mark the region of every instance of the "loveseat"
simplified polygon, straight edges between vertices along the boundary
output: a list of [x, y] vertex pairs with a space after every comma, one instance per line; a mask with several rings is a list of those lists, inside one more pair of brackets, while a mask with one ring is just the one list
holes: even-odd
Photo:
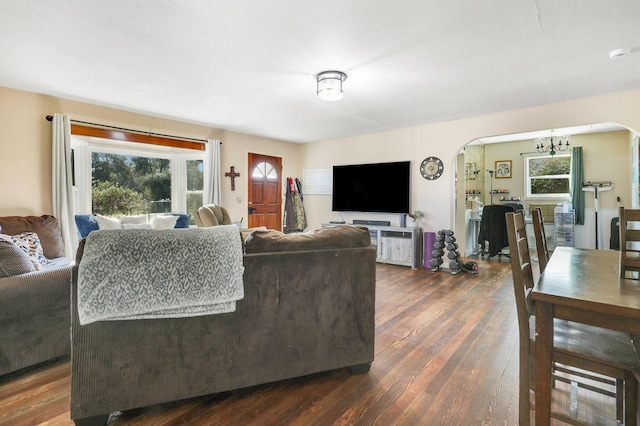
[[[90, 238], [81, 242], [72, 278], [72, 359], [71, 418], [78, 424], [104, 424], [109, 413], [210, 394], [346, 367], [356, 374], [368, 371], [374, 357], [375, 311], [375, 251], [370, 244], [370, 235], [366, 228], [345, 225], [299, 234], [284, 234], [274, 230], [254, 231], [247, 239], [242, 252], [244, 297], [236, 303], [235, 312], [193, 317], [102, 321], [81, 325], [78, 310], [78, 276], [84, 277], [83, 252], [89, 250]], [[215, 228], [193, 228], [185, 232], [215, 232]]]
[[[0, 310], [0, 376], [9, 373], [69, 354], [71, 260], [63, 257], [64, 247], [59, 226], [55, 217], [48, 215], [42, 216], [14, 216], [0, 217]], [[36, 233], [45, 259], [42, 266], [31, 259], [8, 239], [26, 232]]]

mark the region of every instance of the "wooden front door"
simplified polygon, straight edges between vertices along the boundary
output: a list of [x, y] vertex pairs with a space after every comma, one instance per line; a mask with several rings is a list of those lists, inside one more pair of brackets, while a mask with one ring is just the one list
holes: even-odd
[[253, 227], [264, 226], [270, 229], [282, 230], [282, 160], [281, 158], [249, 153], [249, 174], [248, 227]]

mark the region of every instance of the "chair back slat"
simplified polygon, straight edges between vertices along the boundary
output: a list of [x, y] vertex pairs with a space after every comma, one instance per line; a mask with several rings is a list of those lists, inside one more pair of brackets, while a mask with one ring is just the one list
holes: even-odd
[[529, 318], [534, 312], [534, 304], [531, 298], [531, 291], [534, 285], [534, 281], [527, 236], [526, 231], [523, 212], [519, 211], [515, 213], [510, 212], [505, 214], [510, 249], [514, 291], [520, 331], [520, 335], [525, 336], [528, 340], [529, 332]]
[[532, 217], [536, 246], [537, 255], [541, 274], [544, 271], [549, 260], [549, 253], [545, 229], [543, 215], [540, 207], [532, 209]]
[[[620, 206], [619, 211], [620, 252], [619, 263], [621, 276], [627, 276], [627, 272], [640, 271], [640, 209], [626, 209]], [[630, 275], [632, 278], [636, 278], [640, 275], [636, 272]]]

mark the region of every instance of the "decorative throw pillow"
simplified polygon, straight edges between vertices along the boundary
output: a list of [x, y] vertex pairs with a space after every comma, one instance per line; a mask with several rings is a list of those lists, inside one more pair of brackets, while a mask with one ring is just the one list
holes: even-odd
[[100, 230], [117, 229], [122, 229], [122, 224], [119, 218], [108, 217], [97, 214], [96, 216], [96, 220], [98, 224]]
[[179, 216], [154, 216], [151, 223], [153, 229], [173, 229], [175, 226]]
[[0, 278], [4, 277], [8, 277], [16, 275], [36, 271], [35, 267], [27, 254], [14, 244], [3, 238], [0, 241]]
[[125, 229], [152, 229], [152, 225], [149, 223], [122, 223], [122, 228]]
[[79, 239], [87, 237], [90, 232], [97, 230], [100, 230], [95, 216], [91, 215], [75, 215], [75, 221], [77, 230], [79, 235]]
[[1, 239], [12, 243], [26, 253], [36, 270], [39, 270], [50, 262], [44, 255], [40, 240], [37, 234], [32, 232], [26, 232], [12, 236], [4, 234], [0, 234]]
[[145, 224], [149, 222], [148, 218], [149, 219], [147, 214], [142, 214], [138, 215], [123, 215], [118, 217], [123, 225], [126, 224]]

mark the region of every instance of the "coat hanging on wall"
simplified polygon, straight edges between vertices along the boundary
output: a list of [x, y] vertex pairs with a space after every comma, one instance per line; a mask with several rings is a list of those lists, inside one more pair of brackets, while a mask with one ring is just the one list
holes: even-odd
[[297, 177], [295, 180], [289, 176], [286, 180], [285, 191], [285, 205], [283, 223], [283, 230], [285, 233], [298, 232], [302, 232], [307, 226], [306, 216], [303, 204], [303, 197], [301, 193], [301, 189], [302, 185]]

